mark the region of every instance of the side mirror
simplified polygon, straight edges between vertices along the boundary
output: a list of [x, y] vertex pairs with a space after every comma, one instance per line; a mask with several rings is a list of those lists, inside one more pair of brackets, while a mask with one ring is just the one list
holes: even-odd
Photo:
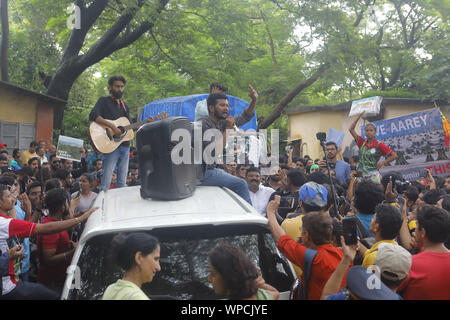
[[300, 294], [300, 293], [302, 289], [302, 284], [300, 279], [299, 281], [298, 277], [293, 284], [290, 291], [289, 300], [299, 300], [301, 295]]

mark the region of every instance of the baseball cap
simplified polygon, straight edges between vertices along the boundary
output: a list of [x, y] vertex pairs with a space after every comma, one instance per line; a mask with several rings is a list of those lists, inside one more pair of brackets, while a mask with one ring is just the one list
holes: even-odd
[[321, 207], [325, 207], [327, 203], [327, 189], [323, 186], [315, 182], [310, 181], [306, 183], [300, 188], [299, 193], [299, 197], [302, 202], [308, 205]]
[[[390, 289], [380, 280], [377, 275], [370, 270], [360, 265], [358, 265], [353, 267], [348, 271], [346, 280], [347, 284], [347, 287], [351, 293], [359, 299], [366, 300], [401, 300], [401, 297]], [[378, 278], [373, 279], [371, 277], [376, 277]]]
[[405, 249], [397, 244], [389, 243], [380, 243], [378, 246], [378, 250], [374, 264], [374, 265], [378, 266], [383, 277], [387, 279], [387, 280], [396, 281], [404, 279], [408, 274], [410, 270], [412, 262], [412, 257], [410, 253]]
[[7, 144], [1, 143], [0, 144], [0, 148], [2, 146], [7, 147]]

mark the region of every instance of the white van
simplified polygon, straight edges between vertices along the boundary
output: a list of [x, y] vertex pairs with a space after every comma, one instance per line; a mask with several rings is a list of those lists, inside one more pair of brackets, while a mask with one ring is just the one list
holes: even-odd
[[278, 250], [269, 230], [267, 219], [260, 214], [244, 200], [227, 188], [199, 186], [191, 197], [175, 201], [162, 201], [140, 198], [140, 186], [115, 189], [100, 193], [93, 206], [99, 206], [98, 210], [91, 215], [87, 222], [72, 261], [61, 298], [87, 300], [100, 299], [108, 285], [112, 284], [124, 274], [111, 260], [109, 254], [110, 243], [114, 236], [120, 233], [143, 231], [157, 237], [161, 243], [161, 271], [157, 273], [152, 282], [143, 285], [143, 289], [151, 299], [218, 299], [207, 280], [209, 269], [208, 254], [218, 243], [227, 242], [241, 247], [259, 268], [265, 281], [280, 291], [280, 299], [288, 299], [292, 286], [297, 278], [291, 264]]

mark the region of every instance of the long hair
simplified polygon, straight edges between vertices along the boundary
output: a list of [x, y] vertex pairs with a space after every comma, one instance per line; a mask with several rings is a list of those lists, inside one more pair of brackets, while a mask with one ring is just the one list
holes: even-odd
[[256, 294], [258, 288], [255, 280], [259, 277], [259, 273], [256, 267], [250, 259], [246, 255], [243, 250], [235, 246], [228, 244], [219, 244], [211, 251], [209, 257], [211, 265], [217, 270], [224, 280], [228, 295], [230, 299], [241, 299], [250, 297]]

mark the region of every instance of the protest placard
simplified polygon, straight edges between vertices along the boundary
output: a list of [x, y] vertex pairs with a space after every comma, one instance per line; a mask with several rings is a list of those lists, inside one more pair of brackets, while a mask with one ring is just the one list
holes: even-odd
[[80, 148], [83, 147], [83, 140], [78, 139], [61, 135], [60, 134], [58, 141], [57, 149], [56, 154], [59, 158], [64, 159], [75, 161], [81, 161], [81, 153]]
[[351, 107], [349, 114], [349, 118], [350, 117], [358, 115], [364, 111], [365, 112], [362, 118], [365, 119], [369, 117], [377, 116], [380, 112], [381, 108], [381, 104], [383, 97], [379, 96], [374, 96], [376, 97], [371, 97], [353, 101]]

